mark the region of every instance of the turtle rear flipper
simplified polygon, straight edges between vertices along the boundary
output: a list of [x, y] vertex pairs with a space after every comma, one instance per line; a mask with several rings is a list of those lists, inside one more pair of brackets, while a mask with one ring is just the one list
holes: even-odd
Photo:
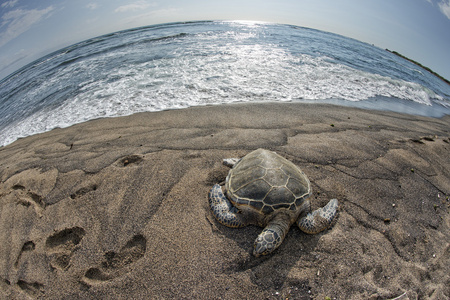
[[335, 216], [337, 211], [338, 203], [337, 199], [331, 199], [325, 207], [321, 208], [309, 213], [304, 217], [299, 218], [297, 222], [298, 227], [304, 232], [310, 234], [315, 234], [320, 232], [328, 228], [331, 224]]
[[229, 158], [227, 159], [223, 159], [223, 165], [224, 165], [231, 168], [234, 167], [235, 164], [241, 160], [240, 158]]
[[229, 227], [237, 228], [246, 226], [247, 224], [239, 213], [239, 212], [230, 202], [223, 193], [219, 184], [215, 184], [210, 191], [209, 196], [209, 204], [213, 214], [216, 219], [222, 224]]

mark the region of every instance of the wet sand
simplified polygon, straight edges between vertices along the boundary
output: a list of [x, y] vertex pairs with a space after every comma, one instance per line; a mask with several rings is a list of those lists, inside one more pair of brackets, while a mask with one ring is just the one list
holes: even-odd
[[[25, 138], [0, 149], [0, 299], [218, 299], [389, 299], [404, 295], [402, 299], [448, 299], [450, 295], [450, 200], [450, 115], [440, 119], [328, 105], [273, 103], [214, 106], [140, 114], [119, 118], [101, 119]], [[216, 221], [209, 210], [207, 196], [212, 184], [224, 181], [228, 168], [222, 165], [222, 159], [243, 156], [258, 147], [273, 150], [295, 163], [308, 175], [314, 191], [310, 199], [314, 209], [325, 204], [332, 198], [339, 199], [339, 213], [331, 228], [317, 235], [306, 235], [293, 225], [283, 243], [272, 255], [256, 258], [251, 255], [254, 240], [262, 229], [252, 226], [239, 229], [227, 228]]]

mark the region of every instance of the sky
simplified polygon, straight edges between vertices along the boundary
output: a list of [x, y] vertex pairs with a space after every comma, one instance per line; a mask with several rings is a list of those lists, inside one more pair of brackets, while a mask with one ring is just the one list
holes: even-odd
[[430, 68], [444, 77], [450, 80], [450, 0], [226, 0], [130, 0], [0, 0], [0, 80], [25, 65], [47, 54], [62, 48], [90, 38], [117, 31], [148, 25], [172, 22], [203, 20], [244, 20], [261, 21], [302, 26], [335, 33], [362, 41], [384, 49], [396, 51]]

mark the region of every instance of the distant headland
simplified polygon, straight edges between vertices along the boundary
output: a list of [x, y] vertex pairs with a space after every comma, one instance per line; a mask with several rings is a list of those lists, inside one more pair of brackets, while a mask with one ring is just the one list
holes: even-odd
[[432, 74], [436, 76], [445, 82], [450, 85], [450, 81], [433, 71], [430, 68], [426, 67], [419, 63], [395, 51], [392, 51], [388, 49], [385, 50], [389, 52], [390, 52], [396, 55], [413, 63], [417, 65], [426, 70]]

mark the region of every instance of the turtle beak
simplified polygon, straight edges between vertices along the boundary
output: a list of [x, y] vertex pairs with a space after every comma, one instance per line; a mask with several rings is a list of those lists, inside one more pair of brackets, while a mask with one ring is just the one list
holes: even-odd
[[253, 254], [256, 258], [257, 257], [261, 256], [261, 254], [256, 252], [256, 251], [254, 248]]
[[261, 254], [258, 250], [258, 248], [260, 248], [257, 243], [255, 243], [253, 249], [253, 254], [256, 258], [257, 257], [261, 256]]

